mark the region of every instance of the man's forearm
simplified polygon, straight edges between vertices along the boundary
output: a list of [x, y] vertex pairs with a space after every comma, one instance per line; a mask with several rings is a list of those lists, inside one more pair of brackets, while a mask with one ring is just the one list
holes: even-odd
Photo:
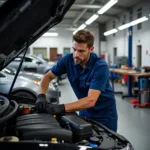
[[84, 98], [83, 98], [79, 100], [72, 103], [66, 104], [65, 105], [65, 110], [66, 112], [70, 112], [77, 111], [89, 108], [94, 107], [94, 106], [96, 102], [97, 101], [90, 97], [86, 97]]
[[41, 94], [45, 94], [48, 88], [49, 84], [50, 83], [52, 79], [49, 78], [48, 75], [45, 75], [42, 79], [40, 85], [40, 92]]

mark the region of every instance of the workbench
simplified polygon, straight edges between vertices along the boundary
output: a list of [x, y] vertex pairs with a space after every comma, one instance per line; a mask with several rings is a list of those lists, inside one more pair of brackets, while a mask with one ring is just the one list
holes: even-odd
[[[139, 78], [138, 79], [138, 84], [139, 82], [138, 86], [140, 92], [140, 79], [143, 78], [150, 78], [150, 72], [138, 72], [132, 69], [115, 69], [117, 68], [113, 69], [115, 68], [110, 68], [109, 70], [110, 72], [114, 72], [122, 75], [127, 75], [133, 77], [131, 76]], [[132, 92], [132, 85], [131, 83], [129, 87], [128, 85], [128, 94], [127, 95], [123, 95], [123, 92], [122, 94], [122, 98], [129, 97], [136, 97], [136, 95], [133, 95]], [[139, 97], [139, 101], [140, 99], [140, 94], [138, 95]], [[114, 88], [114, 83], [112, 83], [112, 84]], [[118, 91], [117, 93], [119, 93]]]

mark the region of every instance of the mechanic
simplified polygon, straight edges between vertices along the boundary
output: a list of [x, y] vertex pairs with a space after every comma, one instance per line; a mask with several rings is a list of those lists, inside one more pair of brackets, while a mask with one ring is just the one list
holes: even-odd
[[[108, 66], [104, 59], [98, 56], [93, 52], [94, 48], [93, 46], [94, 42], [94, 35], [90, 31], [86, 30], [80, 30], [73, 36], [72, 45], [73, 53], [65, 55], [48, 73], [44, 75], [41, 81], [40, 88], [40, 93], [37, 98], [36, 105], [37, 109], [42, 110], [40, 111], [44, 110], [51, 114], [65, 114], [65, 112], [72, 112], [79, 111], [80, 116], [89, 118], [94, 120], [104, 125], [113, 131], [117, 131], [117, 123], [118, 117], [116, 107], [116, 103], [112, 88], [109, 81], [109, 75], [110, 75]], [[51, 104], [46, 102], [46, 98], [45, 94], [48, 88], [49, 83], [57, 76], [64, 74], [67, 73], [68, 78], [71, 85], [78, 99], [77, 101], [71, 103], [63, 104]]]

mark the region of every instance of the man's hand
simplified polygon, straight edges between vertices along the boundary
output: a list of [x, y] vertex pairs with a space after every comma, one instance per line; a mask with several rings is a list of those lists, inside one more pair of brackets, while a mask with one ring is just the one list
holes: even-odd
[[64, 104], [53, 104], [47, 103], [45, 107], [45, 111], [50, 114], [54, 115], [54, 114], [58, 115], [62, 115], [65, 114], [65, 108]]
[[37, 98], [37, 100], [35, 104], [36, 109], [40, 112], [44, 112], [45, 110], [45, 106], [47, 102], [46, 101], [46, 95], [44, 94], [39, 94]]

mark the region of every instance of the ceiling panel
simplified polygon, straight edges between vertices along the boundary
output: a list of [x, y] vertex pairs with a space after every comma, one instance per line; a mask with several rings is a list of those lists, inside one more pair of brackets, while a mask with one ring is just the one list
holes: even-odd
[[136, 4], [140, 2], [142, 2], [142, 0], [119, 0], [117, 4], [117, 5], [125, 7], [131, 7]]
[[65, 18], [72, 18], [72, 19], [78, 16], [78, 14], [79, 16], [81, 12], [79, 11], [69, 11], [65, 14]]

